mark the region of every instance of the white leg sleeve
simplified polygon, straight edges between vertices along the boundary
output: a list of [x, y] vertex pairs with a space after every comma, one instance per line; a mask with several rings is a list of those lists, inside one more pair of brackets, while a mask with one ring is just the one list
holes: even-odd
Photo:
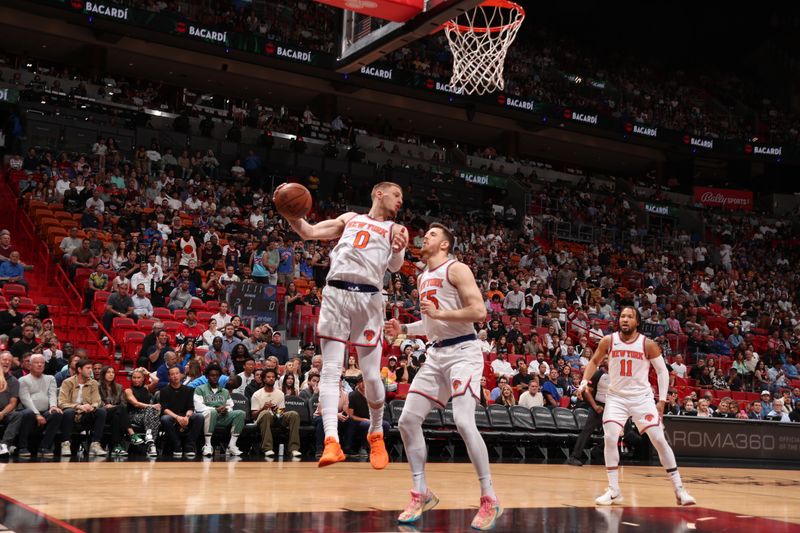
[[345, 343], [328, 339], [320, 339], [322, 352], [323, 364], [320, 378], [319, 395], [325, 437], [334, 437], [338, 442], [338, 421], [337, 417], [340, 392], [340, 382], [346, 346]]

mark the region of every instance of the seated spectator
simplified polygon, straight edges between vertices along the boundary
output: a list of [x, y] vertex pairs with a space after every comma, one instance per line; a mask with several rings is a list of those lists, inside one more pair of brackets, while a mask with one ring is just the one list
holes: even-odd
[[[196, 454], [195, 444], [203, 428], [204, 419], [202, 415], [194, 412], [194, 391], [182, 383], [182, 375], [179, 367], [176, 365], [169, 368], [168, 377], [169, 382], [168, 386], [161, 389], [160, 398], [161, 415], [160, 422], [172, 446], [174, 457], [184, 456], [188, 459], [194, 458]], [[185, 445], [180, 441], [183, 437], [185, 441]]]
[[688, 416], [696, 416], [697, 412], [695, 408], [695, 403], [693, 399], [687, 398], [685, 401], [680, 413], [681, 415]]
[[232, 320], [232, 315], [228, 314], [228, 306], [227, 302], [221, 302], [219, 309], [217, 313], [211, 316], [211, 319], [216, 321], [217, 327], [221, 329], [225, 327]]
[[561, 398], [563, 394], [563, 389], [558, 386], [559, 372], [557, 368], [551, 368], [547, 381], [546, 379], [541, 387], [542, 392], [545, 402], [546, 407], [552, 408], [560, 406]]
[[[36, 341], [35, 334], [35, 327], [31, 324], [22, 325], [21, 332], [21, 337], [10, 345], [10, 350], [9, 350], [14, 357], [21, 360], [24, 354], [35, 351], [36, 347], [40, 344]], [[10, 336], [12, 340], [14, 339], [13, 332]]]
[[253, 394], [259, 389], [263, 386], [262, 376], [264, 369], [256, 368], [254, 372], [253, 381], [246, 386], [243, 394], [249, 399], [251, 399]]
[[357, 358], [351, 354], [348, 358], [348, 364], [343, 374], [344, 380], [348, 383], [354, 388], [359, 379], [362, 375], [362, 372], [359, 367]]
[[184, 373], [184, 366], [182, 362], [174, 351], [167, 351], [164, 355], [164, 362], [156, 369], [156, 375], [158, 379], [157, 390], [163, 390], [169, 383], [169, 369], [173, 367], [177, 366], [182, 374]]
[[793, 409], [789, 415], [789, 417], [791, 421], [796, 423], [800, 423], [800, 400], [796, 400], [794, 404], [794, 408]]
[[265, 349], [267, 345], [267, 340], [264, 336], [264, 328], [257, 326], [251, 330], [248, 338], [244, 340], [242, 344], [247, 348], [248, 352], [256, 361], [260, 362], [264, 360], [265, 356]]
[[490, 400], [494, 402], [498, 401], [502, 393], [503, 387], [508, 384], [508, 377], [502, 376], [497, 379], [496, 386], [490, 393]]
[[98, 270], [100, 269], [95, 269], [87, 280], [86, 287], [84, 293], [84, 299], [83, 312], [88, 313], [91, 309], [94, 298], [95, 292], [105, 290], [107, 290], [109, 283], [109, 279], [107, 274]]
[[172, 350], [168, 333], [164, 330], [160, 330], [157, 335], [155, 343], [147, 348], [144, 355], [138, 358], [137, 366], [144, 368], [149, 372], [155, 372], [163, 363], [166, 353]]
[[285, 364], [288, 360], [289, 356], [287, 347], [282, 344], [282, 336], [280, 332], [275, 331], [272, 335], [272, 341], [266, 348], [266, 356], [273, 356], [277, 357], [279, 365]]
[[230, 439], [226, 451], [228, 455], [239, 456], [243, 453], [235, 446], [244, 424], [244, 411], [233, 410], [234, 404], [229, 392], [220, 384], [221, 368], [217, 363], [210, 363], [205, 370], [205, 376], [208, 382], [194, 389], [194, 405], [195, 411], [204, 417], [204, 437], [205, 443], [202, 450], [203, 455], [209, 457], [213, 455], [213, 448], [211, 444], [211, 438], [217, 426], [223, 427], [230, 426]]
[[73, 425], [77, 422], [81, 428], [87, 429], [93, 426], [89, 456], [103, 456], [107, 455], [100, 442], [102, 440], [107, 413], [99, 393], [99, 384], [93, 377], [92, 363], [84, 359], [79, 361], [76, 366], [77, 374], [67, 379], [62, 383], [59, 393], [58, 406], [63, 412], [63, 417], [61, 431], [63, 438], [67, 439], [62, 443], [61, 452], [61, 457], [71, 456], [71, 445], [69, 440], [72, 434]]
[[208, 329], [202, 333], [202, 337], [203, 343], [207, 346], [212, 346], [214, 338], [223, 338], [223, 332], [218, 329], [218, 320], [212, 317], [208, 323]]
[[516, 373], [508, 361], [507, 353], [503, 352], [498, 352], [495, 360], [490, 364], [493, 372], [497, 378], [504, 377], [511, 379]]
[[137, 318], [134, 312], [134, 307], [132, 299], [129, 295], [129, 284], [120, 284], [116, 292], [111, 293], [106, 303], [106, 310], [103, 316], [103, 326], [106, 332], [111, 333], [113, 320], [116, 317], [125, 317], [135, 319]]
[[192, 340], [196, 340], [201, 338], [204, 332], [202, 327], [197, 320], [197, 313], [195, 309], [188, 309], [186, 317], [179, 327], [177, 337], [180, 342], [183, 342], [190, 339]]
[[[357, 381], [355, 390], [349, 394], [348, 403], [348, 414], [349, 421], [347, 425], [347, 432], [344, 438], [343, 447], [350, 451], [344, 453], [349, 453], [358, 454], [362, 447], [367, 441], [366, 437], [371, 425], [368, 402], [365, 396], [365, 386], [363, 377]], [[385, 419], [382, 422], [383, 433], [388, 434], [389, 428], [389, 424]]]
[[140, 367], [133, 370], [130, 376], [132, 387], [125, 389], [125, 398], [128, 409], [129, 423], [144, 427], [145, 431], [144, 439], [138, 434], [134, 434], [131, 438], [132, 444], [139, 445], [144, 441], [147, 447], [147, 456], [156, 458], [157, 454], [155, 442], [159, 426], [159, 413], [161, 408], [160, 404], [152, 403], [154, 393], [157, 389], [158, 383], [145, 368]]
[[12, 446], [19, 432], [22, 421], [22, 411], [17, 409], [19, 402], [19, 381], [10, 373], [12, 357], [9, 351], [2, 351], [0, 355], [0, 437], [0, 457], [8, 456], [10, 452], [9, 447]]
[[23, 408], [22, 419], [20, 430], [18, 454], [19, 458], [27, 458], [31, 456], [28, 446], [31, 432], [36, 428], [44, 428], [44, 435], [40, 443], [38, 456], [43, 457], [52, 457], [54, 442], [62, 424], [63, 412], [58, 406], [57, 391], [54, 377], [44, 374], [45, 363], [43, 355], [35, 354], [31, 358], [31, 373], [25, 376], [19, 380], [19, 398]]
[[501, 394], [497, 403], [504, 406], [509, 407], [517, 404], [516, 403], [512, 387], [507, 384], [503, 386]]
[[299, 431], [300, 419], [298, 413], [291, 411], [285, 411], [285, 394], [275, 386], [278, 373], [272, 369], [267, 369], [262, 372], [263, 386], [254, 393], [251, 399], [251, 409], [252, 419], [255, 420], [261, 434], [261, 450], [265, 457], [269, 458], [274, 456], [272, 430], [273, 422], [289, 430], [289, 451], [293, 457], [301, 457]]
[[710, 408], [710, 404], [709, 399], [703, 398], [698, 401], [696, 415], [698, 417], [713, 417], [713, 412]]
[[138, 318], [148, 318], [152, 317], [154, 310], [153, 306], [145, 289], [145, 284], [139, 283], [136, 287], [136, 292], [131, 298], [133, 305], [133, 313]]
[[511, 386], [521, 393], [527, 390], [529, 384], [533, 378], [529, 373], [525, 358], [521, 357], [516, 360], [516, 373], [511, 380]]
[[519, 405], [523, 406], [528, 409], [529, 409], [535, 406], [544, 406], [544, 398], [539, 389], [539, 382], [536, 380], [532, 380], [528, 386], [528, 389], [520, 395], [519, 401]]
[[104, 366], [98, 376], [98, 389], [101, 402], [107, 413], [107, 420], [111, 420], [111, 429], [109, 443], [109, 449], [112, 456], [126, 456], [129, 454], [123, 444], [124, 437], [132, 438], [135, 433], [130, 424], [123, 387], [115, 381], [116, 370], [110, 366]]
[[247, 387], [255, 378], [255, 371], [256, 367], [254, 359], [248, 355], [242, 365], [242, 370], [236, 375], [240, 378], [241, 384], [233, 392], [240, 394], [244, 394]]
[[765, 417], [765, 421], [766, 420], [785, 422], [791, 422], [788, 411], [785, 407], [783, 399], [779, 398], [772, 401], [772, 407]]
[[0, 262], [0, 287], [10, 283], [18, 284], [24, 286], [27, 291], [28, 285], [24, 278], [24, 267], [20, 262], [20, 255], [18, 251], [12, 251], [8, 261]]
[[738, 373], [737, 369], [732, 366], [729, 370], [729, 375], [726, 384], [726, 388], [732, 391], [739, 392], [743, 390], [743, 383], [741, 378]]
[[233, 321], [225, 326], [222, 338], [222, 350], [231, 354], [237, 345], [241, 344], [242, 340], [235, 335], [236, 331], [236, 326]]
[[314, 395], [318, 395], [319, 391], [319, 386], [320, 376], [318, 372], [312, 370], [308, 376], [304, 383], [304, 388], [299, 392], [299, 397], [306, 401], [310, 400]]
[[213, 363], [220, 365], [222, 371], [228, 376], [235, 374], [235, 369], [229, 352], [222, 349], [223, 340], [222, 337], [215, 337], [210, 347], [205, 356], [205, 362], [207, 366]]
[[313, 306], [318, 307], [321, 305], [321, 302], [317, 287], [315, 286], [310, 287], [308, 294], [303, 298], [304, 304]]
[[69, 263], [69, 272], [71, 280], [74, 277], [75, 273], [78, 268], [86, 268], [93, 269], [97, 262], [97, 258], [90, 247], [90, 242], [88, 239], [84, 239], [79, 247], [72, 252]]
[[167, 306], [172, 312], [181, 309], [187, 310], [191, 307], [193, 295], [190, 291], [190, 282], [184, 279], [173, 289], [169, 296], [170, 300]]
[[763, 420], [762, 411], [762, 403], [758, 400], [750, 402], [748, 412], [748, 419], [755, 420]]

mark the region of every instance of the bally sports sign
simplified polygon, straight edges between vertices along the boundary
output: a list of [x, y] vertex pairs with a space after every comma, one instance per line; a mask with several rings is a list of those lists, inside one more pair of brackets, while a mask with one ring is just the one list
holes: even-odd
[[734, 210], [752, 211], [753, 207], [753, 194], [751, 191], [728, 189], [701, 187], [694, 187], [693, 192], [694, 202], [710, 207], [715, 207]]

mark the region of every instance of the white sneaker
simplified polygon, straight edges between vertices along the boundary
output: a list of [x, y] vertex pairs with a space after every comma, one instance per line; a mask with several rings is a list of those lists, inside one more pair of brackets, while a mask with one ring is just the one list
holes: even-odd
[[10, 454], [8, 453], [10, 453], [7, 445], [3, 443], [0, 443], [0, 456], [5, 456]]
[[696, 504], [695, 498], [691, 496], [685, 488], [682, 488], [676, 491], [676, 496], [677, 504], [681, 506], [690, 506]]
[[71, 456], [71, 446], [69, 442], [62, 442], [61, 447], [61, 455], [62, 457], [66, 457]]
[[292, 457], [302, 457], [302, 453], [298, 450], [292, 450], [291, 453]]
[[212, 446], [210, 445], [204, 445], [202, 449], [202, 455], [208, 457], [213, 456], [214, 450]]
[[615, 492], [609, 487], [604, 494], [597, 498], [596, 497], [595, 503], [598, 505], [605, 505], [603, 506], [621, 504], [624, 500], [620, 492]]
[[275, 454], [276, 453], [272, 450], [268, 450], [264, 452], [264, 456], [267, 458], [270, 458], [274, 456]]
[[241, 456], [242, 452], [237, 446], [233, 445], [229, 445], [226, 450], [226, 454], [234, 456]]

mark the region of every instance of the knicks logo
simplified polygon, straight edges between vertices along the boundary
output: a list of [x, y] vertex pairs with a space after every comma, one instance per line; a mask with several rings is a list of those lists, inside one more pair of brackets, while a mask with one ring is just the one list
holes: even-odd
[[462, 384], [462, 381], [457, 379], [452, 382], [453, 391], [458, 391]]
[[375, 336], [375, 332], [372, 330], [366, 330], [365, 329], [364, 334], [365, 339], [369, 342], [371, 342]]
[[651, 414], [647, 414], [644, 418], [646, 422], [651, 422], [653, 421], [655, 417]]

